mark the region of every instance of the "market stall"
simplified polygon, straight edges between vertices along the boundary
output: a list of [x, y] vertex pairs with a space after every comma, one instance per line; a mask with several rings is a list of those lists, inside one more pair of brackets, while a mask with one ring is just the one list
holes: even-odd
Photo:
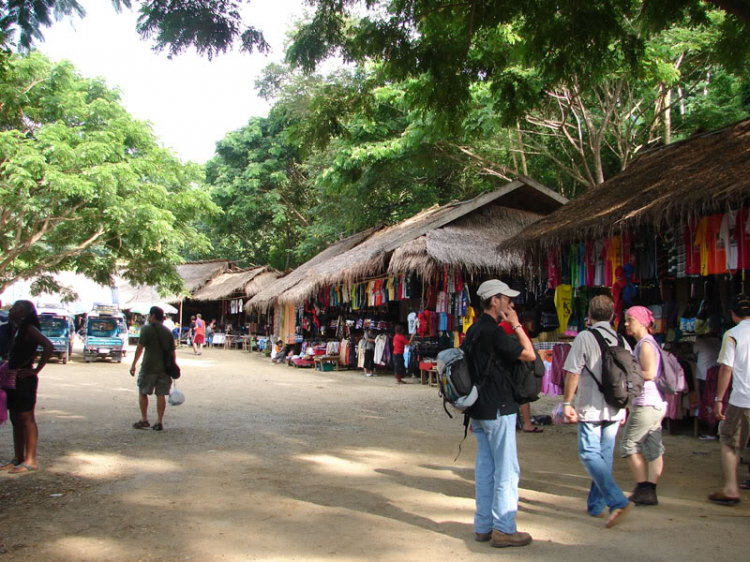
[[623, 172], [573, 200], [570, 204], [525, 228], [520, 234], [498, 245], [500, 250], [524, 252], [523, 276], [535, 305], [528, 307], [523, 320], [528, 331], [553, 347], [555, 380], [562, 384], [561, 364], [565, 354], [565, 343], [586, 327], [586, 304], [596, 293], [610, 292], [616, 304], [615, 326], [624, 333], [624, 311], [635, 304], [648, 307], [655, 317], [655, 338], [680, 358], [687, 376], [690, 391], [670, 401], [669, 419], [703, 415], [710, 422], [713, 403], [706, 407], [712, 374], [698, 364], [696, 355], [709, 337], [718, 342], [722, 333], [732, 325], [727, 306], [733, 295], [747, 290], [750, 261], [750, 118], [716, 131], [699, 134], [679, 142], [644, 152]]
[[398, 224], [357, 234], [335, 244], [249, 301], [249, 308], [263, 310], [273, 309], [275, 324], [273, 330], [290, 348], [292, 360], [305, 365], [314, 364], [312, 356], [339, 357], [336, 365], [362, 369], [364, 361], [365, 334], [371, 330], [375, 348], [375, 365], [389, 369], [392, 352], [390, 339], [397, 323], [403, 324], [415, 335], [415, 343], [409, 351], [413, 373], [419, 370], [419, 359], [435, 358], [439, 350], [459, 344], [475, 313], [471, 307], [472, 291], [486, 276], [507, 272], [522, 265], [522, 253], [497, 250], [497, 242], [513, 235], [542, 216], [565, 204], [565, 199], [535, 182], [524, 178], [468, 201], [432, 207]]

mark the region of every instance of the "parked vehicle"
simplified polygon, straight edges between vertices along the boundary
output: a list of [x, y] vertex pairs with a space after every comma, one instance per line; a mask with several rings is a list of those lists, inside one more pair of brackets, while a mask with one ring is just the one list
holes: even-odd
[[120, 336], [119, 323], [125, 321], [124, 315], [115, 307], [98, 306], [87, 313], [85, 321], [84, 346], [84, 361], [89, 362], [110, 357], [115, 362], [121, 362], [123, 355], [123, 341]]
[[57, 357], [62, 364], [67, 364], [72, 354], [75, 333], [73, 315], [63, 308], [49, 307], [38, 307], [37, 312], [39, 317], [41, 328], [41, 332], [52, 342], [54, 350], [53, 355]]
[[126, 357], [127, 353], [127, 348], [129, 344], [129, 335], [127, 322], [125, 316], [121, 314], [121, 316], [117, 319], [118, 331], [118, 336], [122, 341], [122, 357]]

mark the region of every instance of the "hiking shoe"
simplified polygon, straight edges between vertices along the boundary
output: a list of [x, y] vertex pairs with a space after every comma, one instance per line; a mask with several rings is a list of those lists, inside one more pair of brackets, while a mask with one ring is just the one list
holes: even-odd
[[656, 493], [656, 486], [649, 484], [638, 484], [631, 495], [628, 498], [629, 501], [637, 505], [648, 506], [658, 505], [658, 501]]
[[513, 547], [521, 547], [529, 545], [532, 541], [532, 538], [530, 534], [525, 532], [518, 532], [511, 534], [504, 533], [493, 529], [491, 536], [491, 545], [496, 548]]
[[492, 531], [484, 533], [475, 532], [475, 541], [480, 542], [487, 542], [491, 540], [492, 538]]

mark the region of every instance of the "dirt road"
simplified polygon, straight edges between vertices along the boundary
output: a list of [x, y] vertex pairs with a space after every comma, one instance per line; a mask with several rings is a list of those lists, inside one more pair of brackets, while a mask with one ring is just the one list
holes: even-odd
[[[585, 497], [589, 482], [576, 456], [574, 427], [548, 427], [542, 435], [518, 434], [522, 473], [519, 529], [531, 532], [535, 542], [528, 548], [499, 551], [473, 541], [473, 436], [468, 436], [458, 461], [454, 461], [462, 435], [461, 421], [445, 416], [434, 387], [396, 386], [390, 376], [367, 378], [353, 372], [323, 373], [274, 365], [255, 354], [211, 349], [198, 358], [184, 348], [177, 353], [185, 374], [179, 383], [187, 398], [185, 405], [168, 408], [164, 432], [131, 429], [138, 417], [135, 381], [127, 374], [132, 355], [122, 364], [111, 363], [51, 365], [42, 373], [37, 413], [41, 434], [38, 473], [0, 478], [0, 560], [52, 562], [314, 560], [441, 561], [506, 559], [556, 561], [746, 559], [750, 524], [750, 493], [736, 509], [710, 505], [703, 498], [720, 480], [718, 444], [686, 436], [666, 437], [667, 455], [658, 508], [642, 508], [612, 531], [585, 514]], [[0, 427], [0, 456], [12, 457], [10, 426]], [[616, 459], [616, 477], [624, 489], [634, 485], [623, 460]], [[533, 413], [549, 413], [553, 400], [536, 402]]]

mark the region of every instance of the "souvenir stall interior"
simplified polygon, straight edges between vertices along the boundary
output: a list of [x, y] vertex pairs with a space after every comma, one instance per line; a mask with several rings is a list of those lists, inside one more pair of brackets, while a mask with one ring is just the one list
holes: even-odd
[[408, 374], [418, 375], [419, 371], [433, 368], [438, 352], [460, 344], [464, 333], [473, 320], [474, 312], [470, 306], [469, 289], [459, 268], [446, 266], [440, 275], [428, 282], [413, 273], [366, 280], [357, 283], [333, 285], [322, 289], [302, 303], [281, 306], [282, 325], [279, 329], [290, 351], [286, 358], [289, 364], [299, 367], [316, 367], [323, 370], [338, 368], [360, 369], [364, 367], [365, 333], [369, 330], [374, 341], [376, 368], [392, 371], [392, 340], [396, 324], [403, 324], [407, 336], [414, 333], [413, 343], [404, 353]]
[[524, 275], [529, 287], [524, 315], [524, 326], [540, 348], [548, 373], [544, 380], [543, 391], [552, 395], [561, 393], [564, 382], [562, 368], [573, 338], [586, 327], [587, 304], [597, 293], [610, 293], [615, 300], [615, 325], [619, 333], [625, 335], [624, 316], [628, 307], [638, 305], [647, 307], [654, 316], [654, 337], [679, 359], [686, 376], [687, 392], [668, 397], [668, 428], [674, 432], [679, 425], [675, 421], [692, 418], [694, 434], [704, 433], [706, 439], [715, 438], [717, 424], [713, 411], [718, 373], [718, 357], [723, 333], [732, 326], [729, 303], [735, 294], [748, 290], [747, 271], [750, 267], [750, 224], [747, 207], [729, 212], [691, 219], [666, 231], [643, 227], [620, 235], [527, 252]]

